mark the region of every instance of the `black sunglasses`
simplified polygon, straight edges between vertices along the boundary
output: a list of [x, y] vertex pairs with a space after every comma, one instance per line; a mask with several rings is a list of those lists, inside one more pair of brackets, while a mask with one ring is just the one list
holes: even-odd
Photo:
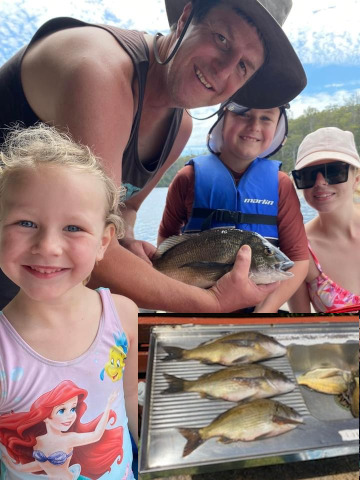
[[293, 170], [292, 173], [297, 189], [305, 189], [312, 188], [315, 184], [318, 172], [320, 172], [329, 185], [343, 183], [347, 182], [349, 169], [350, 165], [347, 163], [338, 161], [340, 162], [325, 163], [303, 168], [299, 170]]

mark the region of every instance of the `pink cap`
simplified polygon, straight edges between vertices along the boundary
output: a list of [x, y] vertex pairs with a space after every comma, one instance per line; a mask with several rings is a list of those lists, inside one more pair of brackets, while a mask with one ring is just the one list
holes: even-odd
[[356, 147], [353, 134], [349, 131], [344, 131], [336, 127], [321, 128], [307, 135], [301, 143], [298, 149], [295, 170], [299, 170], [321, 160], [336, 160], [345, 162], [360, 169], [360, 159]]

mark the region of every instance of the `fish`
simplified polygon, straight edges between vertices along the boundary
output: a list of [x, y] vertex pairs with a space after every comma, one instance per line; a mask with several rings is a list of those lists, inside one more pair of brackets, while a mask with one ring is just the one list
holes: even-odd
[[237, 253], [241, 246], [247, 244], [252, 248], [252, 256], [249, 274], [249, 278], [256, 284], [266, 284], [281, 280], [292, 278], [294, 274], [288, 271], [294, 264], [285, 254], [258, 233], [234, 228], [218, 227], [198, 233], [186, 234], [169, 237], [160, 245], [152, 258], [154, 268], [166, 275], [181, 282], [202, 288], [210, 288], [220, 278], [232, 269]]
[[182, 392], [197, 392], [203, 397], [218, 398], [234, 402], [264, 398], [290, 392], [295, 388], [295, 383], [288, 378], [285, 374], [269, 367], [258, 364], [247, 364], [233, 367], [229, 367], [213, 372], [202, 375], [196, 380], [185, 380], [170, 374], [164, 373], [165, 378], [169, 383], [169, 387], [161, 393], [164, 394], [170, 394]]
[[287, 348], [271, 337], [255, 331], [243, 331], [226, 335], [203, 343], [192, 349], [185, 349], [177, 347], [163, 345], [163, 349], [167, 352], [168, 356], [163, 359], [163, 361], [178, 360], [197, 360], [207, 364], [219, 364], [227, 366], [231, 366], [244, 363], [251, 363], [266, 359], [283, 356], [287, 352]]
[[300, 424], [304, 423], [301, 415], [292, 408], [277, 401], [266, 399], [260, 399], [253, 401], [242, 403], [232, 408], [221, 414], [208, 425], [202, 428], [180, 428], [179, 432], [184, 436], [187, 441], [183, 451], [183, 457], [187, 456], [202, 444], [212, 437], [220, 437], [219, 441], [223, 443], [230, 443], [240, 441], [246, 442], [251, 441], [269, 438], [282, 434], [295, 428]]
[[350, 393], [350, 408], [352, 413], [354, 417], [358, 418], [359, 416], [359, 377], [354, 377], [352, 382], [351, 382], [349, 387]]
[[352, 376], [351, 372], [337, 368], [331, 367], [324, 367], [322, 368], [317, 368], [306, 372], [298, 377], [297, 381], [300, 385], [304, 385], [318, 392], [335, 395], [345, 393]]

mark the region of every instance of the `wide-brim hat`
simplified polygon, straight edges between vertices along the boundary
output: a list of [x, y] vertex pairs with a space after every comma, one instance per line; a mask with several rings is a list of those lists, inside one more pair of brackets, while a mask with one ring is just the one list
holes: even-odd
[[[266, 50], [266, 59], [260, 69], [252, 76], [248, 82], [231, 97], [232, 100], [241, 105], [251, 108], [273, 108], [288, 103], [298, 95], [305, 87], [307, 83], [306, 74], [296, 53], [281, 26], [284, 22], [292, 6], [292, 0], [231, 0], [231, 4], [236, 6], [246, 15], [251, 18], [259, 31], [264, 41]], [[165, 0], [167, 16], [170, 26], [177, 22], [181, 15], [184, 7], [190, 0]]]
[[[215, 154], [220, 154], [221, 152], [223, 141], [222, 132], [226, 110], [239, 114], [245, 113], [250, 108], [239, 105], [234, 102], [225, 102], [221, 107], [218, 116], [218, 118], [209, 131], [207, 139], [207, 144], [209, 151]], [[286, 112], [286, 108], [289, 108], [289, 104], [279, 107], [280, 111], [280, 115], [273, 139], [269, 147], [257, 157], [262, 158], [267, 158], [273, 155], [280, 150], [286, 141], [288, 132], [288, 122]]]

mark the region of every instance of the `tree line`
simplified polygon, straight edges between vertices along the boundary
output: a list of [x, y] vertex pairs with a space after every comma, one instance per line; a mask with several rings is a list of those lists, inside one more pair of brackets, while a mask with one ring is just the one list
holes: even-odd
[[[305, 111], [304, 114], [295, 119], [289, 118], [288, 133], [287, 141], [280, 151], [275, 154], [272, 158], [282, 161], [282, 170], [289, 173], [294, 167], [298, 147], [305, 136], [313, 131], [323, 127], [332, 126], [351, 131], [354, 135], [357, 148], [360, 153], [360, 95], [355, 94], [344, 106], [330, 106], [321, 111], [309, 106]], [[193, 156], [181, 156], [167, 171], [159, 183], [157, 187], [168, 187], [178, 170], [184, 166]], [[204, 144], [204, 154], [210, 153]]]

